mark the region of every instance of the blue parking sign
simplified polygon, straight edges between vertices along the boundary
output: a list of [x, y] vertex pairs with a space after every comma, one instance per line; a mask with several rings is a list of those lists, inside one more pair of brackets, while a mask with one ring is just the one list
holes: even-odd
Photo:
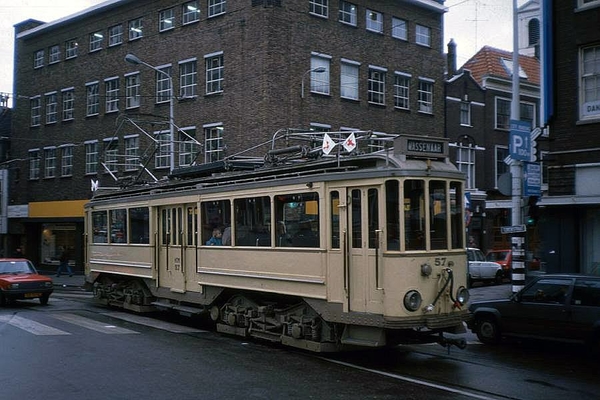
[[514, 160], [529, 161], [531, 156], [531, 127], [530, 122], [515, 120], [511, 120], [510, 125], [510, 134], [509, 145], [510, 157]]

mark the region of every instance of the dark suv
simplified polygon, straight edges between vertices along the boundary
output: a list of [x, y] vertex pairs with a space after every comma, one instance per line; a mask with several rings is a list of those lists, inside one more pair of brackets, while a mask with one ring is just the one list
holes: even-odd
[[549, 274], [534, 278], [528, 285], [508, 299], [478, 302], [471, 304], [469, 308], [473, 317], [467, 324], [483, 343], [498, 343], [503, 336], [511, 336], [585, 343], [590, 345], [597, 351], [600, 346], [600, 276], [589, 276], [574, 274]]

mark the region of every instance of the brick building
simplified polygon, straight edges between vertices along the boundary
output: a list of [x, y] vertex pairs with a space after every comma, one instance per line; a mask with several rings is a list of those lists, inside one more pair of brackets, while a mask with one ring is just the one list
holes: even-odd
[[[415, 133], [434, 136], [444, 136], [444, 64], [442, 37], [443, 1], [423, 0], [380, 1], [280, 0], [225, 1], [113, 0], [49, 24], [31, 20], [16, 24], [13, 140], [11, 157], [16, 160], [10, 167], [11, 184], [8, 214], [10, 246], [23, 245], [28, 256], [45, 269], [55, 266], [60, 247], [74, 248], [74, 264], [80, 269], [83, 244], [83, 205], [91, 195], [91, 182], [105, 188], [137, 176], [160, 179], [172, 169], [220, 159], [270, 139], [277, 130], [287, 128], [339, 131], [358, 129], [384, 133]], [[133, 54], [142, 63], [134, 64], [124, 61], [127, 54]]]

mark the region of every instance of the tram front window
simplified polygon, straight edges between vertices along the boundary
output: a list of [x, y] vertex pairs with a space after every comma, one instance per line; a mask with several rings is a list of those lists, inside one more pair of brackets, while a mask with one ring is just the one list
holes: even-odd
[[429, 195], [430, 227], [431, 249], [447, 249], [448, 245], [447, 234], [447, 228], [448, 214], [447, 210], [446, 181], [430, 181], [429, 186]]
[[426, 238], [425, 231], [426, 227], [425, 214], [425, 188], [424, 181], [420, 180], [406, 180], [404, 183], [404, 223], [406, 250], [426, 250]]

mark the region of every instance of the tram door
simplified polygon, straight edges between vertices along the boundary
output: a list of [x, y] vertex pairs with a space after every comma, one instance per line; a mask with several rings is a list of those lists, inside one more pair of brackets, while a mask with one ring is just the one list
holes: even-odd
[[379, 199], [382, 194], [378, 187], [347, 188], [346, 222], [347, 242], [346, 248], [348, 264], [347, 268], [348, 282], [348, 298], [350, 311], [379, 313], [383, 313], [383, 291], [377, 287], [382, 284], [377, 278], [377, 272], [381, 277], [380, 260], [381, 253], [379, 248], [381, 239], [379, 207]]
[[181, 205], [166, 206], [159, 209], [159, 241], [158, 245], [159, 283], [161, 287], [169, 288], [172, 292], [183, 293], [186, 291], [185, 269], [185, 251], [184, 242], [185, 236], [184, 213], [185, 207]]

